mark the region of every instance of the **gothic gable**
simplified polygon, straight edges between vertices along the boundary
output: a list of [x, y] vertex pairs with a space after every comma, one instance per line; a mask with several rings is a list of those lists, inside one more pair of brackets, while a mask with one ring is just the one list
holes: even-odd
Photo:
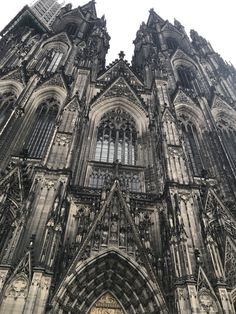
[[68, 47], [68, 48], [72, 46], [71, 42], [66, 32], [62, 32], [58, 34], [57, 34], [46, 41], [44, 45], [47, 44], [51, 43], [52, 42], [58, 42], [59, 46], [60, 45], [63, 43], [67, 45]]
[[224, 267], [225, 273], [226, 281], [228, 285], [232, 288], [235, 288], [236, 286], [236, 246], [235, 241], [228, 237], [226, 238], [225, 253]]
[[74, 96], [70, 102], [66, 104], [63, 110], [65, 110], [69, 111], [74, 112], [78, 110], [80, 111], [80, 104], [78, 100], [77, 96]]
[[125, 78], [121, 77], [120, 77], [114, 81], [110, 86], [103, 91], [96, 95], [94, 99], [92, 99], [93, 106], [95, 105], [94, 104], [105, 99], [109, 98], [113, 98], [120, 97], [128, 99], [131, 102], [135, 103], [140, 109], [144, 110], [146, 106], [142, 98], [136, 94], [132, 88], [127, 82]]
[[182, 104], [186, 104], [192, 106], [196, 106], [196, 104], [184, 91], [180, 88], [179, 88], [173, 100], [173, 102], [175, 105]]
[[96, 19], [97, 16], [95, 4], [95, 1], [93, 0], [91, 1], [90, 1], [86, 4], [80, 7], [80, 8], [85, 15], [86, 15], [87, 12], [91, 13], [93, 17], [95, 17]]
[[[99, 252], [110, 247], [116, 247], [130, 255], [139, 263], [146, 266], [152, 274], [152, 268], [150, 262], [151, 254], [149, 258], [147, 254], [151, 253], [150, 248], [150, 243], [148, 238], [145, 239], [146, 251], [139, 236], [139, 231], [136, 227], [128, 206], [124, 198], [118, 181], [116, 179], [107, 197], [98, 216], [90, 227], [87, 235], [84, 241], [82, 242], [76, 258], [70, 268], [72, 272], [79, 260]], [[149, 218], [142, 213], [141, 216], [142, 223], [145, 221], [148, 225]], [[89, 208], [86, 208], [84, 213], [90, 214]], [[78, 215], [83, 214], [80, 211]]]
[[235, 220], [233, 216], [227, 208], [220, 200], [214, 191], [210, 188], [209, 188], [206, 194], [204, 204], [204, 211], [206, 216], [207, 222], [206, 224], [207, 228], [214, 225], [219, 227], [220, 226], [222, 227], [226, 234], [233, 238], [236, 239], [236, 224]]
[[65, 90], [65, 91], [69, 90], [67, 88], [67, 85], [64, 79], [62, 74], [58, 74], [58, 73], [52, 76], [41, 85], [40, 88], [55, 86], [59, 87]]
[[144, 85], [143, 84], [137, 76], [133, 72], [125, 60], [121, 59], [117, 61], [116, 61], [109, 66], [107, 70], [103, 74], [99, 76], [97, 80], [99, 81], [112, 82], [118, 77], [122, 75], [128, 81], [130, 85], [137, 87], [135, 88], [140, 88], [142, 89]]
[[170, 21], [166, 21], [164, 25], [162, 27], [162, 31], [165, 32], [175, 33], [178, 37], [183, 35], [181, 33], [175, 26], [174, 26], [170, 23], [168, 22]]
[[176, 62], [174, 61], [181, 60], [185, 63], [187, 62], [196, 69], [196, 65], [194, 60], [185, 52], [179, 48], [175, 51], [175, 52], [171, 58], [171, 62], [174, 63]]
[[17, 69], [15, 70], [14, 70], [8, 73], [1, 77], [1, 80], [10, 80], [19, 82], [21, 85], [25, 86], [25, 82], [24, 78], [22, 74], [23, 74], [21, 70], [22, 69]]
[[209, 313], [204, 311], [207, 309], [210, 310], [210, 313], [219, 313], [221, 310], [220, 304], [214, 290], [209, 281], [202, 267], [199, 267], [197, 281], [197, 289], [201, 312], [202, 313]]

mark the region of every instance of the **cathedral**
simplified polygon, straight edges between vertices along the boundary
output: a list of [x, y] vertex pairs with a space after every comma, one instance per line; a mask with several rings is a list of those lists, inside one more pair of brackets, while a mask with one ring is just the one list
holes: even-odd
[[180, 22], [175, 20], [173, 24], [162, 18], [151, 8], [147, 22], [141, 24], [134, 40], [134, 51], [131, 65], [122, 50], [113, 63], [105, 65], [110, 40], [104, 16], [97, 17], [95, 1], [73, 8], [71, 4], [60, 4], [55, 0], [38, 0], [33, 5], [24, 7], [0, 33], [0, 276], [0, 314], [217, 314], [236, 314], [236, 70], [215, 52], [209, 42], [193, 30], [188, 35]]

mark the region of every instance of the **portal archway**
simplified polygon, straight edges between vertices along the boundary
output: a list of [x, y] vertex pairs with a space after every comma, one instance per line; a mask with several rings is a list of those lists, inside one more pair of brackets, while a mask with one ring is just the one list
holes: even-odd
[[[143, 314], [150, 313], [148, 314], [168, 313], [165, 300], [156, 281], [151, 279], [144, 267], [140, 266], [130, 257], [123, 254], [117, 250], [109, 250], [88, 260], [79, 262], [78, 265], [70, 275], [66, 276], [52, 301], [53, 307], [53, 313], [63, 314], [64, 313], [73, 313], [82, 314], [86, 313], [91, 314], [91, 310], [101, 296], [108, 292], [115, 298], [123, 311], [121, 314]], [[113, 312], [108, 312], [108, 314], [113, 314]]]

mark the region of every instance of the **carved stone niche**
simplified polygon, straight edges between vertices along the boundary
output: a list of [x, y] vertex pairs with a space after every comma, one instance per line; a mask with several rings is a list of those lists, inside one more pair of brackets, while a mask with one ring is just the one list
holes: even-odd
[[106, 293], [98, 300], [92, 308], [89, 314], [124, 314], [124, 312], [121, 307], [117, 300], [109, 293]]
[[219, 313], [219, 310], [216, 302], [214, 298], [209, 290], [205, 288], [203, 288], [199, 291], [198, 295], [200, 306], [200, 314], [215, 314]]
[[8, 297], [12, 297], [15, 299], [20, 297], [22, 298], [26, 298], [28, 293], [28, 281], [23, 274], [21, 275], [20, 275], [12, 281], [10, 285], [6, 291], [5, 295], [6, 299]]

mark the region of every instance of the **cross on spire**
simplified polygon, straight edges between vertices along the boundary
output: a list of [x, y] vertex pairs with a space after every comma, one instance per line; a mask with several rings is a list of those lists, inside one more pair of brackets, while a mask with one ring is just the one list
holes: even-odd
[[123, 60], [125, 56], [125, 53], [122, 51], [120, 51], [119, 56], [120, 60]]

